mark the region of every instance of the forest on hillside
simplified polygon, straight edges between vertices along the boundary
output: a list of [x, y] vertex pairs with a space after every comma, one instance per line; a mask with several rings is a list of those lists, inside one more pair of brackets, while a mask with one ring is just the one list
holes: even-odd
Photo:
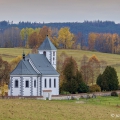
[[77, 22], [57, 23], [39, 23], [33, 22], [35, 23], [29, 22], [23, 22], [23, 21], [16, 24], [12, 22], [6, 21], [1, 21], [0, 24], [0, 47], [4, 48], [5, 47], [9, 47], [7, 48], [14, 47], [19, 47], [36, 48], [40, 45], [48, 34], [50, 39], [57, 48], [72, 49], [82, 49], [110, 53], [115, 53], [119, 54], [120, 52], [119, 47], [120, 49], [120, 24], [115, 24], [115, 22], [111, 21], [101, 21], [97, 20], [99, 21], [84, 21], [83, 23]]

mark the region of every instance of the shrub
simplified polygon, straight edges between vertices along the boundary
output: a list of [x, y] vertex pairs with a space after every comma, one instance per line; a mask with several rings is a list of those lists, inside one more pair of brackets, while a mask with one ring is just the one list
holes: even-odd
[[114, 92], [111, 92], [111, 96], [119, 97], [118, 96], [118, 95], [116, 91], [112, 91]]
[[89, 90], [87, 85], [83, 82], [81, 84], [80, 82], [78, 89], [78, 93], [87, 93]]
[[100, 86], [96, 85], [93, 85], [89, 87], [89, 92], [100, 92], [101, 90]]

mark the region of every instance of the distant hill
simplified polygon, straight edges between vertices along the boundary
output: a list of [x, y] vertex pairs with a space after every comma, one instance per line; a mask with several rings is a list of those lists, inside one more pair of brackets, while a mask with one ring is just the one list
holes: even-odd
[[71, 22], [55, 23], [39, 23], [33, 22], [35, 23], [27, 22], [19, 22], [18, 24], [12, 23], [14, 22], [1, 21], [0, 24], [0, 32], [1, 32], [10, 27], [17, 27], [21, 29], [24, 28], [28, 27], [29, 28], [37, 28], [41, 27], [40, 28], [44, 26], [52, 27], [53, 28], [57, 28], [59, 29], [63, 27], [69, 27], [72, 33], [73, 32], [75, 34], [77, 34], [79, 32], [84, 33], [82, 34], [87, 35], [91, 32], [104, 33], [116, 33], [120, 35], [120, 24], [115, 24], [115, 22], [111, 21], [101, 21], [97, 20], [99, 21], [84, 21], [83, 23], [77, 22]]

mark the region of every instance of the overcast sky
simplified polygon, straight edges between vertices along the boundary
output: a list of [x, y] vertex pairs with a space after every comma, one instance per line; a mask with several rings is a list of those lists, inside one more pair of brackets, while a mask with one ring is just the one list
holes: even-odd
[[120, 0], [0, 0], [0, 21], [5, 20], [14, 21], [12, 22], [17, 23], [20, 21], [42, 22], [46, 22], [44, 23], [51, 22], [83, 22], [84, 20], [88, 20], [91, 21], [98, 20], [107, 21], [105, 20], [111, 21], [115, 21], [116, 23], [120, 23]]

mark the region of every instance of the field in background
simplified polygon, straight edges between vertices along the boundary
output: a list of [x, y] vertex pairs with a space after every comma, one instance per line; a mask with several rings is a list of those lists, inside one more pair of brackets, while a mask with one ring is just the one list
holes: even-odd
[[[0, 99], [0, 119], [3, 120], [105, 120], [120, 119], [120, 107], [115, 104], [120, 104], [120, 101], [118, 97], [109, 97], [111, 98], [106, 97], [102, 97], [100, 98], [96, 98], [87, 100], [83, 99], [77, 100], [65, 100], [47, 101], [31, 99], [11, 99], [7, 100], [3, 99], [4, 100]], [[99, 102], [99, 99], [101, 99], [101, 101], [105, 101], [103, 104]], [[114, 102], [115, 103], [110, 105], [109, 103], [109, 101], [110, 103]], [[118, 117], [115, 116], [118, 115]]]
[[[120, 55], [116, 54], [112, 54], [106, 53], [95, 52], [80, 50], [69, 50], [59, 49], [58, 51], [58, 55], [57, 53], [58, 57], [63, 51], [67, 54], [69, 55], [67, 56], [72, 56], [77, 62], [78, 63], [78, 67], [80, 67], [80, 62], [83, 56], [84, 55], [88, 56], [89, 58], [93, 55], [97, 55], [96, 56], [99, 60], [103, 60], [107, 62], [107, 65], [111, 65], [112, 66], [116, 69], [118, 76], [120, 82]], [[3, 59], [9, 62], [16, 57], [20, 55], [22, 55], [24, 49], [25, 54], [31, 53], [31, 49], [17, 48], [0, 48], [0, 57], [1, 55]]]
[[5, 60], [9, 62], [16, 57], [19, 56], [23, 54], [23, 50], [26, 54], [31, 53], [31, 49], [17, 48], [0, 48], [0, 56], [1, 56], [3, 60]]

